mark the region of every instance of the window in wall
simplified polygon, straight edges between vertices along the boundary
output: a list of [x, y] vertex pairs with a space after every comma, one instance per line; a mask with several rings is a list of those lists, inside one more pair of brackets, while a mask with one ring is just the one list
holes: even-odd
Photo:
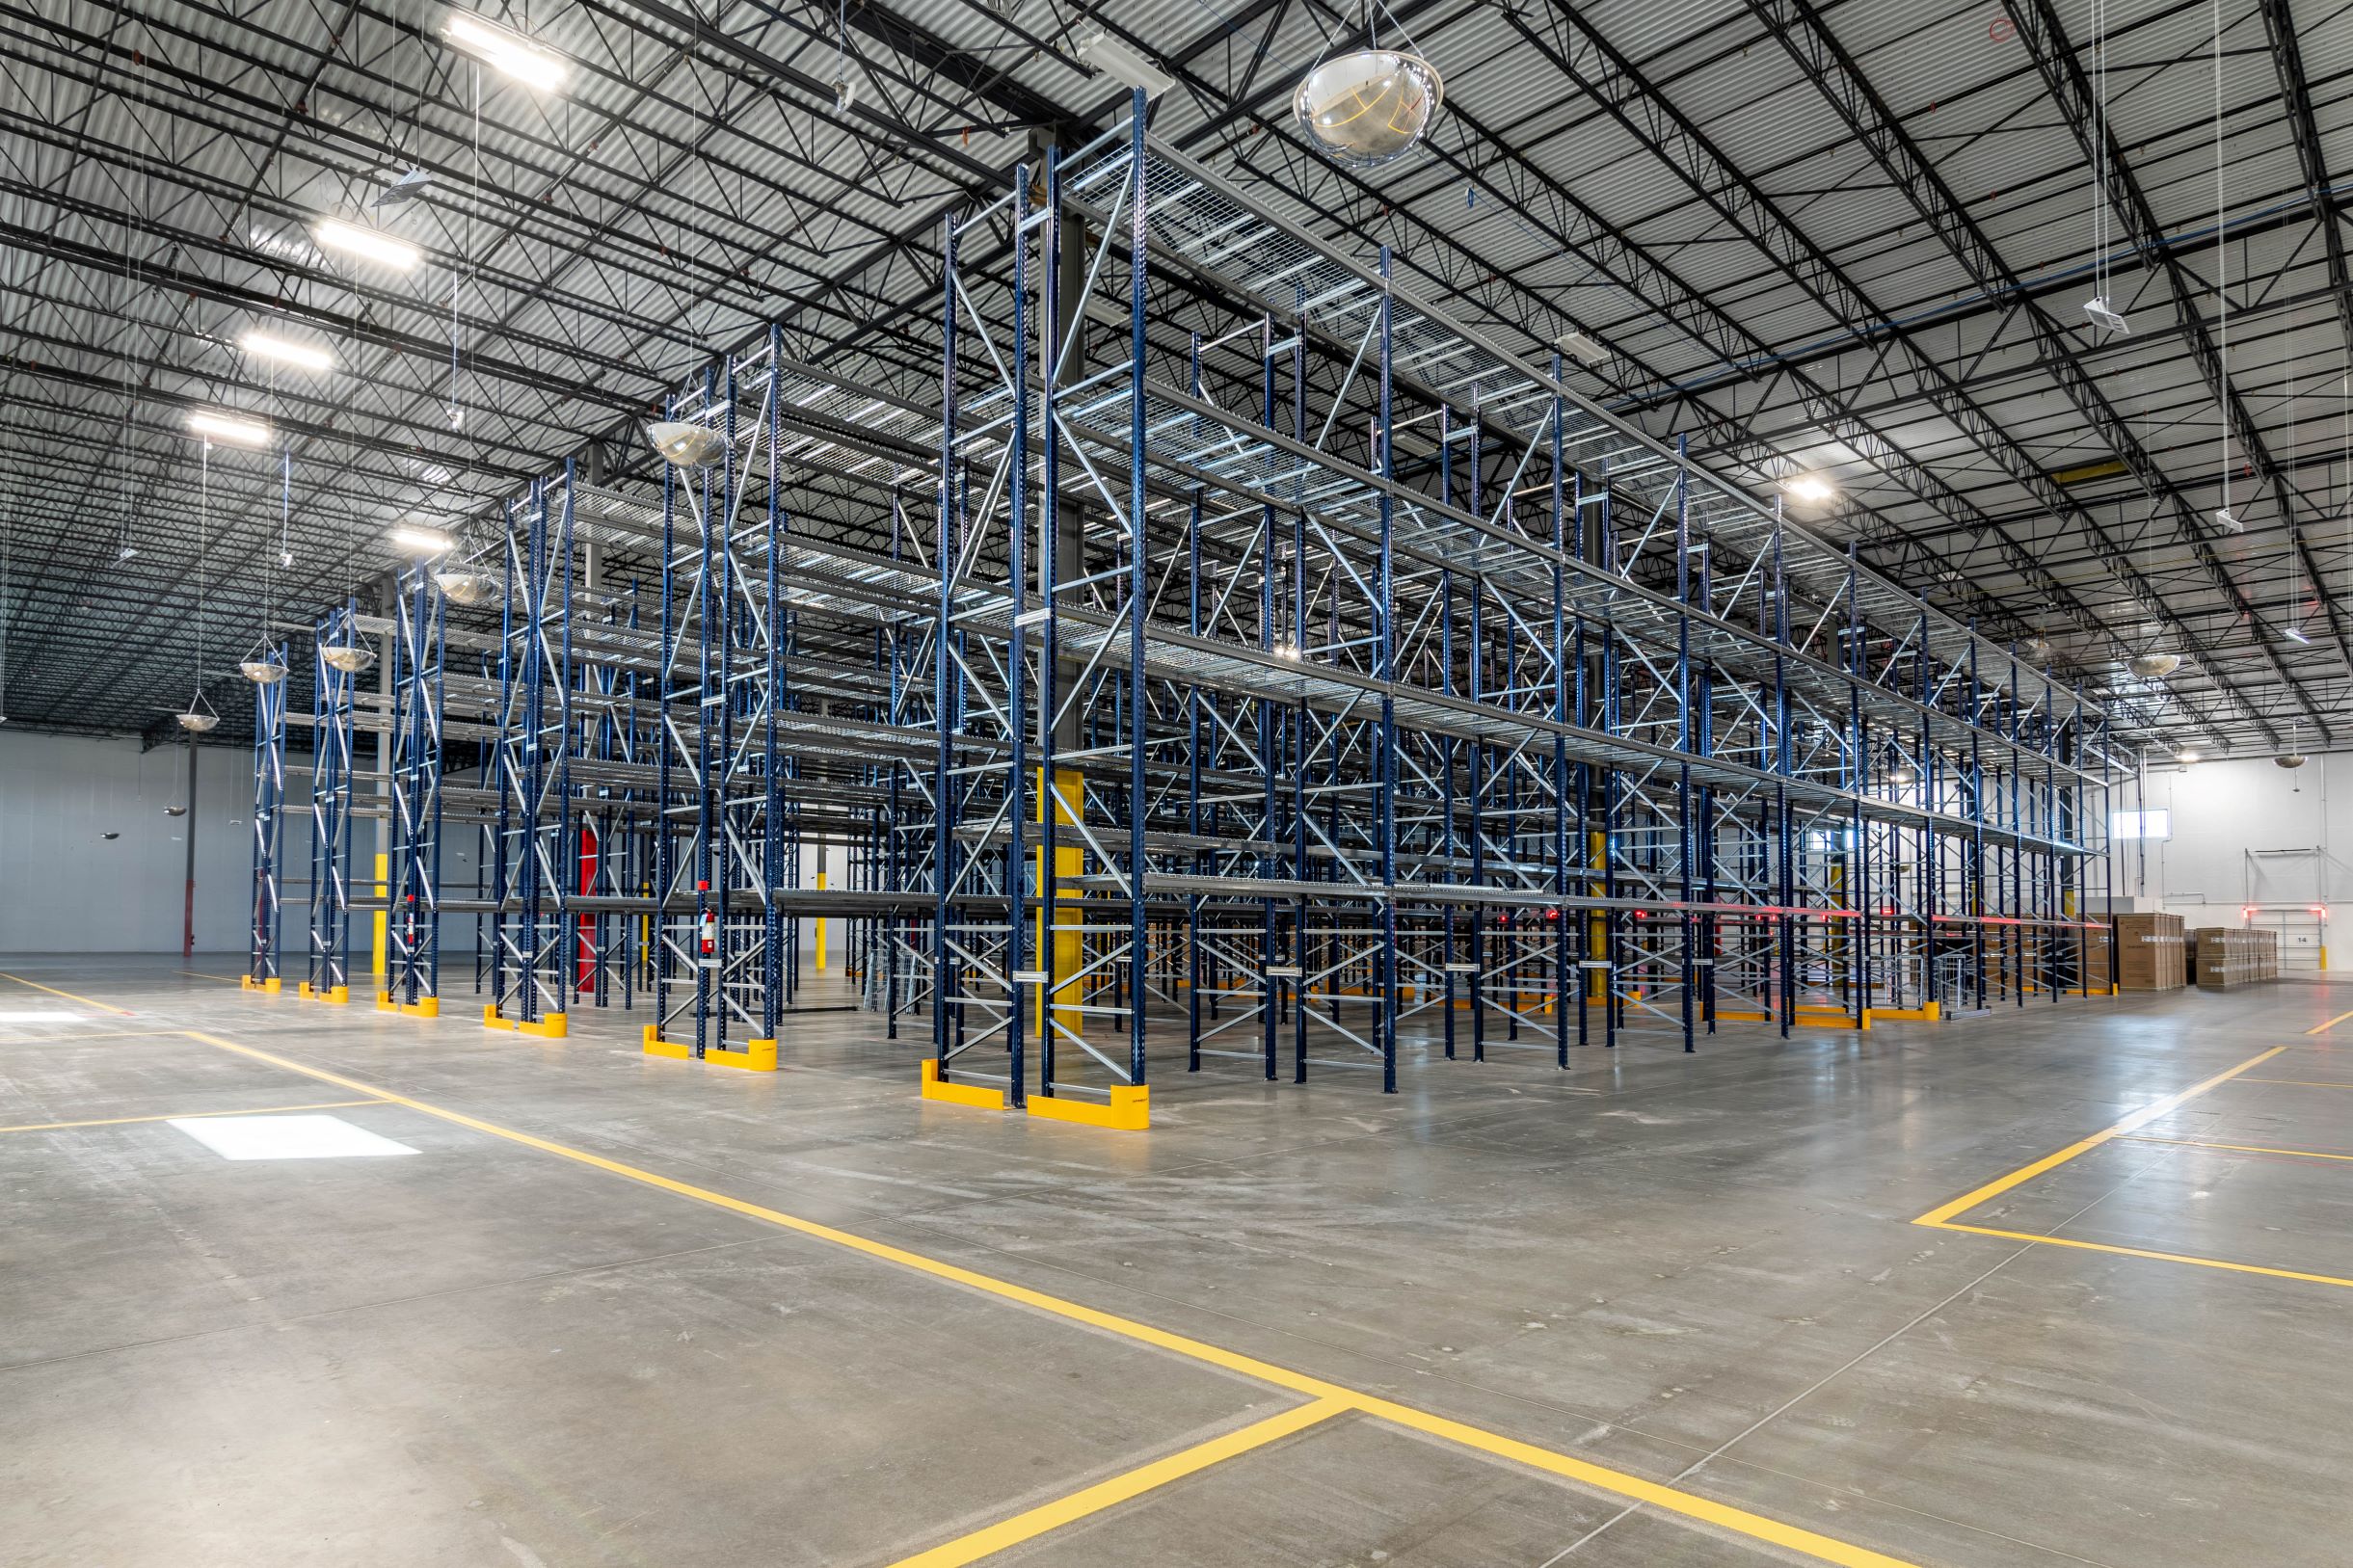
[[2119, 811], [2112, 813], [2111, 831], [2113, 838], [2170, 840], [2170, 811], [2162, 808], [2141, 811]]

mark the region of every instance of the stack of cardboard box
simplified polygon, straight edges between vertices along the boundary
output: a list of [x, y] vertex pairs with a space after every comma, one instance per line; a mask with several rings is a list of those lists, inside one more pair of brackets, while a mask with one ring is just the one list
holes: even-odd
[[2187, 983], [2184, 921], [2179, 916], [2159, 913], [2117, 915], [2114, 918], [2120, 990], [2177, 990]]
[[2256, 982], [2278, 978], [2277, 932], [2244, 927], [2207, 927], [2187, 932], [2191, 953], [2191, 978], [2200, 989], [2226, 990]]

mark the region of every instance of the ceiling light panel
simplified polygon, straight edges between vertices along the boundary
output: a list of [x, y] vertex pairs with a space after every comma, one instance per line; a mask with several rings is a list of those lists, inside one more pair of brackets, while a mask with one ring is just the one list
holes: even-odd
[[413, 270], [420, 261], [422, 253], [417, 247], [382, 231], [334, 219], [323, 219], [313, 226], [312, 235], [322, 249], [400, 271]]
[[240, 346], [248, 355], [299, 368], [319, 372], [333, 371], [335, 363], [334, 356], [324, 348], [257, 331], [245, 332], [238, 340]]
[[545, 93], [559, 91], [569, 76], [569, 67], [565, 60], [529, 40], [490, 23], [468, 12], [451, 12], [442, 34], [454, 45], [533, 91]]

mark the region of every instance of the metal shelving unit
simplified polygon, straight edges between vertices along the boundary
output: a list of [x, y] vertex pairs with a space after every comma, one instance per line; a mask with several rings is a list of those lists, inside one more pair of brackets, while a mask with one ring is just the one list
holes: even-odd
[[[1276, 1076], [1278, 1026], [1292, 1027], [1291, 1077], [1316, 1060], [1374, 1066], [1396, 1086], [1400, 1020], [1438, 1008], [1449, 1054], [1467, 1011], [1471, 1052], [1534, 1043], [1566, 1066], [1572, 1045], [1662, 1028], [1688, 1050], [1722, 1021], [1847, 1023], [2091, 986], [2061, 971], [2062, 931], [2105, 893], [2099, 803], [2114, 764], [2098, 711], [1566, 385], [1392, 283], [1387, 256], [1347, 256], [1294, 229], [1143, 130], [1141, 104], [1126, 128], [1018, 176], [1004, 199], [951, 221], [945, 250], [942, 469], [937, 702], [997, 756], [935, 768], [944, 878], [934, 915], [934, 964], [955, 980], [935, 1022], [935, 1076], [1001, 1086], [1009, 1103], [1141, 1087], [1151, 1017], [1185, 1020], [1188, 1059], [1241, 1053]], [[1255, 1023], [1256, 1052], [1203, 1044]]]
[[[402, 864], [391, 904], [481, 915], [493, 1020], [545, 1030], [574, 1006], [652, 1003], [647, 1050], [744, 1065], [797, 1006], [799, 915], [846, 917], [859, 996], [896, 1039], [902, 1013], [929, 1016], [929, 1094], [1133, 1126], [1180, 1032], [1188, 1071], [1240, 1059], [1270, 1079], [1357, 1066], [1392, 1089], [1413, 1060], [1533, 1053], [1550, 1064], [1649, 1040], [1689, 1050], [1722, 1028], [1869, 1025], [2107, 989], [2076, 935], [2106, 904], [2105, 790], [2123, 759], [2100, 709], [1565, 385], [1557, 357], [1533, 362], [1399, 286], [1385, 254], [1354, 257], [1299, 231], [1141, 128], [1129, 124], [1033, 169], [945, 228], [936, 409], [785, 358], [780, 334], [682, 383], [664, 412], [717, 434], [718, 461], [663, 470], [658, 497], [563, 468], [513, 503], [497, 541], [507, 589], [495, 634], [450, 624], [426, 572], [404, 579], [388, 711]], [[322, 676], [313, 817], [348, 833], [352, 688]], [[490, 876], [480, 899], [434, 896], [424, 807], [483, 830]], [[800, 889], [800, 856], [818, 841], [847, 850], [847, 888]], [[331, 945], [322, 905], [358, 909], [333, 851], [314, 890], [314, 950]], [[484, 783], [436, 784], [448, 740], [482, 748]], [[433, 994], [422, 939], [403, 949], [402, 997]]]

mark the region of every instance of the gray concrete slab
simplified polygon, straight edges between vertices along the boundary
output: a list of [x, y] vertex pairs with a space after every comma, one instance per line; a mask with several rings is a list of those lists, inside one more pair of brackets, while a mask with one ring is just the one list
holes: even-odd
[[[1567, 1075], [1537, 1056], [1415, 1064], [1393, 1098], [1361, 1074], [1270, 1085], [1229, 1060], [1189, 1078], [1173, 1035], [1156, 1075], [1153, 1131], [1124, 1135], [917, 1102], [922, 1020], [896, 1044], [855, 1013], [789, 1019], [772, 1076], [644, 1057], [633, 1015], [579, 1013], [560, 1043], [480, 1030], [458, 987], [436, 1022], [252, 996], [156, 960], [0, 959], [0, 970], [129, 1010], [124, 1018], [0, 981], [0, 1009], [85, 1014], [81, 1023], [0, 1021], [0, 1125], [267, 1108], [360, 1096], [164, 1030], [195, 1028], [514, 1130], [860, 1235], [1921, 1563], [2340, 1563], [2342, 1498], [2353, 1481], [2353, 1378], [2340, 1371], [2343, 1289], [1916, 1227], [1912, 1218], [2277, 1044], [2262, 1077], [2353, 1080], [2353, 1050], [2301, 1032], [2353, 1004], [2353, 987], [2309, 984], [2049, 1004], [1863, 1035], [1728, 1027], [1694, 1057], [1649, 1043], [1583, 1053]], [[160, 1122], [0, 1134], [0, 1538], [29, 1563], [885, 1563], [1281, 1409], [1294, 1395], [395, 1103], [331, 1112], [422, 1152], [403, 1160], [228, 1163]], [[1351, 1415], [1203, 1472], [1009, 1554], [1035, 1562], [1690, 1564], [1805, 1560], [1778, 1548]], [[1964, 1217], [1986, 1225], [2353, 1276], [2353, 1164], [2117, 1141], [2022, 1184]], [[2353, 1091], [2234, 1082], [2151, 1125], [2153, 1136], [2353, 1149]]]

